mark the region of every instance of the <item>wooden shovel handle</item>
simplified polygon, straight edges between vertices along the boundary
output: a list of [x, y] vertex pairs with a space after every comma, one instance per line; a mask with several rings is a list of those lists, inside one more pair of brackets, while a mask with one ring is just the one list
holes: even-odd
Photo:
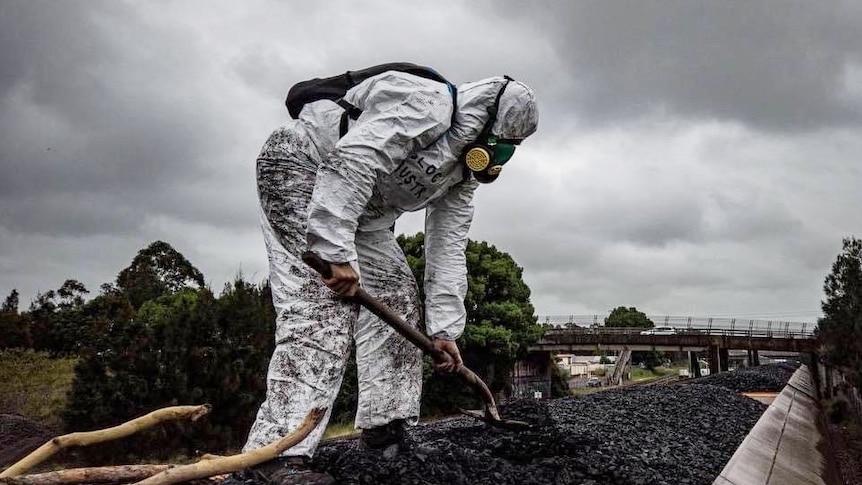
[[[436, 363], [448, 363], [453, 361], [452, 357], [446, 352], [434, 346], [432, 340], [416, 328], [408, 324], [387, 306], [360, 288], [353, 299], [377, 316], [425, 353], [431, 356]], [[495, 401], [491, 392], [485, 383], [475, 373], [462, 364], [456, 371], [466, 383], [470, 385], [480, 396], [491, 414], [499, 420]], [[313, 252], [307, 251], [302, 256], [303, 261], [310, 267], [326, 278], [331, 277], [330, 265]]]

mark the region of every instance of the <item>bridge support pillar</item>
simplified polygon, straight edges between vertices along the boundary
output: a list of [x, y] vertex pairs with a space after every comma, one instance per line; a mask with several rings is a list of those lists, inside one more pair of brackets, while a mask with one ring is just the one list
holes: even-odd
[[759, 355], [758, 350], [752, 350], [751, 353], [752, 353], [752, 357], [751, 366], [759, 366], [760, 364]]
[[689, 366], [690, 376], [693, 378], [697, 378], [701, 377], [700, 366], [698, 361], [696, 352], [688, 351], [689, 359]]
[[719, 373], [719, 357], [718, 355], [719, 349], [717, 345], [710, 345], [708, 349], [708, 362], [710, 375], [713, 375]]
[[729, 372], [729, 349], [725, 348], [719, 348], [718, 350], [719, 368], [720, 372]]

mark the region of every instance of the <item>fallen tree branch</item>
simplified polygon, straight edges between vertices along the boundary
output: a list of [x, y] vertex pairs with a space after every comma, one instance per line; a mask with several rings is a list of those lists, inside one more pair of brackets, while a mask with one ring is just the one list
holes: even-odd
[[101, 467], [94, 467], [60, 470], [37, 474], [24, 475], [0, 479], [0, 483], [7, 485], [70, 485], [87, 483], [92, 484], [121, 483], [136, 482], [165, 471], [177, 465], [167, 464], [152, 464], [148, 465], [128, 465]]
[[[319, 424], [326, 412], [326, 408], [314, 408], [292, 433], [264, 447], [241, 454], [230, 456], [204, 455], [199, 462], [188, 465], [130, 465], [62, 470], [32, 475], [18, 475], [23, 471], [37, 465], [61, 449], [76, 445], [86, 445], [123, 437], [162, 421], [185, 416], [168, 417], [171, 413], [156, 414], [173, 408], [165, 408], [114, 428], [86, 433], [75, 433], [55, 438], [8, 469], [0, 477], [0, 485], [63, 485], [127, 483], [137, 481], [136, 485], [167, 485], [183, 482], [192, 482], [229, 473], [254, 466], [278, 457], [281, 453], [300, 442]], [[38, 455], [39, 450], [74, 435], [90, 435], [82, 437], [78, 436], [73, 440], [65, 440]], [[123, 428], [110, 434], [108, 438], [95, 439], [93, 433], [107, 432]], [[141, 427], [142, 420], [154, 416], [161, 418]], [[193, 421], [210, 410], [207, 405], [198, 416], [192, 416]], [[137, 428], [129, 432], [127, 425], [132, 425]], [[190, 405], [184, 408], [198, 408]]]
[[160, 409], [117, 426], [100, 430], [73, 433], [54, 438], [11, 466], [0, 474], [0, 478], [5, 478], [17, 476], [43, 462], [61, 450], [74, 446], [84, 446], [107, 441], [114, 440], [128, 436], [165, 421], [187, 418], [194, 421], [209, 413], [211, 406], [205, 404], [196, 406], [175, 406]]
[[251, 467], [278, 457], [282, 452], [300, 442], [319, 424], [326, 412], [326, 408], [315, 408], [308, 413], [296, 430], [281, 439], [263, 447], [241, 454], [214, 458], [197, 462], [193, 464], [175, 467], [136, 483], [135, 485], [167, 485], [229, 473]]
[[200, 456], [200, 460], [209, 460], [223, 457], [223, 455], [218, 455], [206, 453]]

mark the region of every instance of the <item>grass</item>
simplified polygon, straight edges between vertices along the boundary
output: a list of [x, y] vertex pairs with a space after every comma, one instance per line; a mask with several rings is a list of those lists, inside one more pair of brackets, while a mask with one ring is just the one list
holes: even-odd
[[[645, 369], [635, 366], [631, 368], [631, 381], [625, 381], [624, 385], [633, 384], [645, 384], [672, 375], [677, 376], [681, 367], [670, 367], [672, 368], [659, 367], [652, 370]], [[597, 392], [615, 388], [615, 386], [603, 387], [585, 387], [570, 389], [569, 393], [576, 396], [587, 395]]]
[[[46, 353], [29, 350], [10, 349], [0, 351], [0, 380], [3, 384], [3, 392], [0, 392], [0, 413], [17, 413], [38, 422], [53, 431], [59, 433], [62, 427], [61, 414], [66, 404], [68, 391], [72, 388], [76, 358], [52, 358]], [[324, 434], [324, 438], [333, 438], [349, 436], [357, 433], [352, 423], [330, 423]]]
[[9, 349], [0, 352], [0, 380], [3, 384], [3, 391], [0, 395], [0, 412], [20, 414], [37, 422], [58, 433], [62, 427], [61, 414], [66, 404], [67, 394], [71, 388], [74, 377], [74, 368], [77, 358], [51, 358], [48, 354], [29, 350]]
[[654, 369], [643, 369], [634, 365], [631, 370], [631, 378], [633, 382], [640, 382], [657, 379], [671, 375], [677, 375], [680, 369], [676, 368], [668, 368], [658, 367]]
[[598, 392], [609, 389], [608, 387], [582, 387], [580, 388], [570, 389], [569, 393], [576, 396], [592, 394], [593, 393]]

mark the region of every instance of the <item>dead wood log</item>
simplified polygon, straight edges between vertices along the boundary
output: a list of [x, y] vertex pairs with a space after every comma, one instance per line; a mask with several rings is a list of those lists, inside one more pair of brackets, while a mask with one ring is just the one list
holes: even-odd
[[[112, 484], [127, 483], [139, 480], [135, 485], [168, 485], [181, 482], [190, 482], [197, 485], [215, 483], [229, 473], [253, 466], [275, 458], [286, 450], [300, 442], [319, 424], [326, 412], [326, 408], [315, 408], [307, 415], [294, 432], [266, 446], [246, 453], [230, 456], [204, 455], [199, 462], [188, 465], [130, 465], [73, 469], [29, 475], [10, 475], [11, 466], [0, 477], [0, 485], [51, 485]], [[129, 432], [125, 429], [115, 436], [103, 439], [94, 439], [90, 436], [82, 440], [79, 435], [73, 442], [66, 441], [56, 446], [56, 451], [52, 448], [24, 464], [28, 468], [42, 462], [60, 449], [75, 445], [85, 445], [129, 435], [136, 431]], [[81, 435], [111, 431], [170, 408], [165, 408], [114, 428], [86, 433], [76, 433], [56, 438], [44, 446], [75, 434]], [[13, 466], [25, 471], [21, 464], [40, 450], [36, 450]], [[136, 429], [139, 430], [161, 421], [174, 418], [162, 418], [158, 421]], [[202, 413], [193, 420], [209, 411], [208, 407]]]
[[315, 408], [307, 414], [296, 430], [275, 442], [261, 448], [237, 455], [219, 457], [200, 461], [196, 463], [172, 468], [134, 484], [136, 485], [167, 485], [225, 474], [251, 467], [278, 457], [282, 452], [300, 442], [319, 424], [326, 412], [326, 408]]
[[187, 418], [194, 421], [209, 413], [211, 406], [207, 405], [200, 405], [196, 406], [175, 406], [160, 409], [117, 426], [100, 430], [73, 433], [54, 438], [11, 466], [0, 474], [0, 478], [5, 478], [17, 476], [48, 459], [60, 450], [74, 446], [84, 446], [117, 439], [125, 437], [165, 421]]
[[92, 484], [108, 484], [136, 482], [165, 471], [177, 465], [166, 464], [150, 464], [148, 465], [129, 465], [80, 468], [54, 471], [38, 474], [22, 475], [0, 479], [0, 484], [7, 485], [71, 485], [87, 483]]
[[212, 459], [221, 458], [224, 456], [222, 455], [218, 455], [206, 453], [200, 456], [200, 460], [208, 460]]

